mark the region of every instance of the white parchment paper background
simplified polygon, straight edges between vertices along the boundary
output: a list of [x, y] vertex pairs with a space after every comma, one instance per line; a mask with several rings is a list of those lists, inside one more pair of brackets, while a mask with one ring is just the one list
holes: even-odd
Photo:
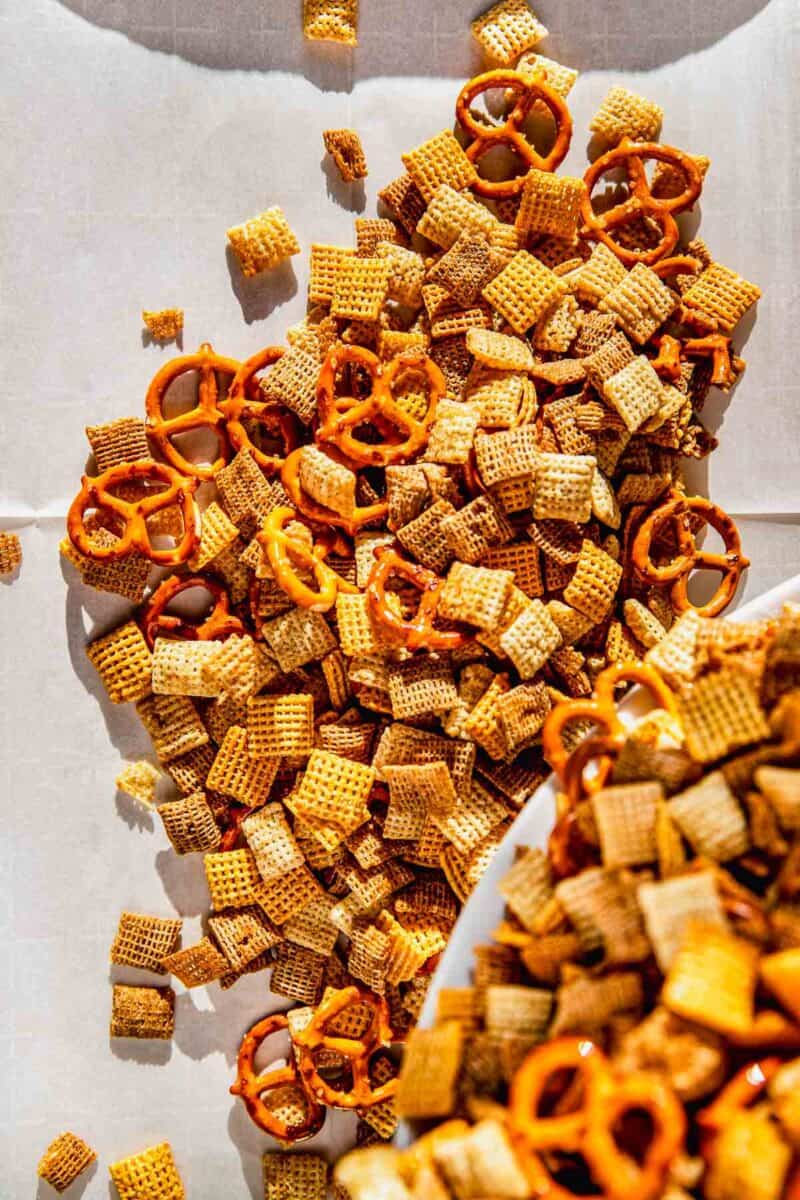
[[[179, 993], [174, 1044], [108, 1045], [109, 946], [120, 909], [186, 916], [185, 936], [192, 941], [206, 898], [200, 859], [172, 857], [159, 827], [113, 792], [120, 759], [147, 751], [133, 711], [108, 706], [82, 653], [85, 639], [121, 617], [125, 604], [82, 591], [56, 554], [64, 516], [86, 458], [83, 425], [141, 411], [149, 377], [172, 350], [142, 345], [139, 310], [177, 303], [186, 308], [185, 348], [207, 340], [239, 359], [275, 340], [303, 313], [310, 241], [349, 242], [354, 215], [374, 212], [376, 190], [400, 171], [399, 153], [451, 123], [459, 84], [478, 66], [467, 23], [483, 6], [473, 0], [363, 0], [359, 49], [303, 44], [299, 0], [0, 0], [0, 116], [3, 169], [0, 199], [0, 525], [20, 529], [25, 559], [19, 579], [0, 588], [0, 776], [4, 821], [0, 844], [0, 1198], [36, 1197], [35, 1163], [49, 1139], [66, 1127], [86, 1136], [99, 1152], [102, 1164], [69, 1195], [108, 1198], [106, 1163], [164, 1138], [171, 1139], [191, 1200], [259, 1196], [262, 1138], [227, 1092], [241, 1030], [267, 1008], [263, 975], [223, 993], [216, 987]], [[702, 232], [717, 256], [765, 289], [745, 350], [749, 368], [731, 403], [709, 406], [722, 445], [697, 482], [738, 518], [752, 566], [740, 599], [768, 588], [800, 568], [800, 386], [797, 379], [798, 233], [797, 51], [800, 7], [788, 0], [542, 0], [537, 10], [553, 34], [542, 50], [583, 71], [570, 99], [577, 131], [565, 169], [582, 172], [589, 117], [611, 82], [624, 82], [665, 106], [664, 140], [713, 158], [702, 202]], [[245, 284], [225, 253], [225, 228], [273, 203], [283, 206], [305, 252], [269, 276]], [[346, 188], [322, 163], [321, 129], [351, 124], [361, 132], [371, 172], [365, 187]]]

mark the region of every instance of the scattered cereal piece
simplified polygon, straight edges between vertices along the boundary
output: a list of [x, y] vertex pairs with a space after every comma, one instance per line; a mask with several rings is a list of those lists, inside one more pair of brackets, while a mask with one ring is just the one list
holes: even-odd
[[135, 762], [127, 763], [114, 782], [117, 789], [137, 800], [147, 808], [153, 808], [155, 803], [156, 789], [158, 781], [162, 776], [156, 767], [145, 759]]
[[13, 574], [22, 563], [22, 553], [20, 540], [16, 533], [5, 531], [0, 531], [0, 576]]
[[228, 239], [240, 263], [243, 275], [250, 277], [275, 267], [283, 260], [300, 252], [300, 246], [281, 209], [275, 206], [237, 226], [231, 227], [227, 232]]
[[486, 55], [498, 65], [510, 66], [519, 55], [537, 44], [547, 36], [547, 29], [536, 17], [525, 0], [501, 0], [471, 24], [472, 34], [482, 47]]
[[323, 139], [326, 151], [330, 154], [343, 181], [348, 183], [366, 177], [368, 172], [359, 135], [353, 129], [333, 129], [323, 131]]
[[664, 110], [658, 105], [620, 86], [615, 86], [610, 89], [588, 126], [592, 132], [600, 134], [607, 143], [615, 146], [625, 136], [634, 141], [653, 141], [658, 139]]
[[70, 1132], [66, 1132], [59, 1135], [48, 1147], [39, 1162], [37, 1170], [38, 1177], [45, 1180], [59, 1194], [65, 1192], [70, 1186], [89, 1166], [97, 1157], [96, 1152], [78, 1136]]
[[185, 1190], [176, 1166], [170, 1144], [165, 1142], [109, 1165], [110, 1176], [119, 1194], [119, 1200], [185, 1200]]
[[178, 307], [155, 311], [142, 310], [142, 321], [155, 340], [164, 341], [176, 339], [182, 332], [184, 325], [184, 311]]
[[309, 40], [333, 41], [350, 46], [357, 46], [358, 0], [304, 0], [303, 9], [303, 34]]

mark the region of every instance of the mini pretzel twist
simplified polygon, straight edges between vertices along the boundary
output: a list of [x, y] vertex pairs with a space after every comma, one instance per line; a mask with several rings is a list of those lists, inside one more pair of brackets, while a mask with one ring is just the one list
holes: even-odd
[[679, 380], [681, 376], [681, 340], [669, 334], [663, 334], [652, 341], [657, 350], [657, 356], [651, 360], [652, 367], [661, 378], [673, 382]]
[[[544, 71], [528, 79], [515, 70], [496, 69], [478, 75], [466, 84], [459, 95], [456, 105], [456, 120], [472, 137], [465, 149], [468, 158], [474, 163], [496, 146], [503, 145], [513, 150], [526, 166], [527, 170], [515, 178], [499, 181], [479, 178], [472, 184], [473, 190], [484, 196], [494, 199], [519, 195], [524, 185], [527, 171], [534, 169], [553, 172], [565, 158], [570, 146], [572, 131], [571, 115], [564, 99], [547, 84]], [[503, 124], [496, 126], [483, 122], [470, 110], [476, 96], [493, 89], [505, 89], [516, 97], [514, 105]], [[532, 108], [538, 101], [547, 107], [555, 122], [556, 134], [552, 148], [547, 155], [540, 155], [525, 135], [524, 128]]]
[[[634, 143], [627, 136], [615, 147], [595, 160], [585, 173], [586, 192], [582, 200], [581, 213], [584, 224], [581, 236], [602, 242], [611, 249], [623, 264], [630, 266], [640, 263], [651, 266], [671, 253], [678, 241], [679, 231], [674, 215], [689, 208], [699, 196], [702, 189], [702, 177], [696, 164], [689, 155], [679, 149], [653, 142]], [[658, 198], [653, 196], [647, 178], [644, 163], [652, 158], [667, 163], [683, 173], [687, 185], [676, 197]], [[592, 194], [598, 182], [606, 173], [623, 166], [627, 175], [628, 195], [625, 200], [602, 213], [596, 213], [592, 205]], [[642, 249], [628, 248], [613, 239], [613, 231], [641, 217], [651, 218], [661, 229], [661, 237], [656, 246]]]
[[[339, 592], [354, 594], [360, 590], [345, 580], [323, 561], [334, 548], [335, 539], [329, 531], [316, 538], [311, 549], [302, 541], [286, 532], [286, 525], [298, 519], [298, 511], [286, 505], [271, 511], [256, 539], [265, 550], [277, 583], [296, 605], [322, 613], [333, 607]], [[316, 590], [298, 576], [297, 567], [311, 572], [317, 585]]]
[[[676, 698], [671, 690], [651, 666], [639, 663], [616, 663], [604, 669], [596, 678], [594, 696], [590, 698], [577, 698], [564, 701], [555, 706], [547, 716], [542, 732], [544, 754], [564, 787], [574, 806], [583, 791], [593, 792], [603, 787], [608, 779], [613, 763], [612, 754], [621, 747], [625, 728], [617, 713], [614, 689], [621, 683], [630, 682], [638, 684], [648, 691], [658, 707], [677, 717], [678, 711]], [[587, 739], [589, 745], [580, 744], [571, 752], [565, 744], [563, 735], [567, 724], [580, 719], [587, 720], [604, 731], [605, 739]], [[599, 770], [591, 780], [584, 780], [584, 769], [593, 756], [599, 758]]]
[[[287, 455], [298, 445], [298, 425], [293, 413], [280, 405], [259, 399], [259, 389], [255, 378], [258, 372], [280, 360], [285, 352], [282, 347], [266, 347], [241, 364], [230, 385], [227, 397], [219, 406], [225, 418], [228, 437], [235, 450], [247, 449], [265, 473], [269, 475], [279, 471]], [[271, 454], [264, 451], [254, 443], [245, 425], [245, 421], [261, 426], [283, 443], [283, 454]]]
[[701, 337], [683, 340], [681, 352], [685, 358], [702, 357], [710, 357], [712, 364], [710, 383], [725, 390], [731, 387], [744, 367], [743, 361], [731, 352], [731, 339], [717, 332]]
[[[203, 343], [196, 353], [175, 358], [165, 364], [154, 377], [148, 389], [145, 401], [147, 433], [165, 459], [185, 475], [204, 480], [211, 479], [218, 470], [228, 462], [229, 447], [225, 431], [225, 414], [217, 402], [219, 393], [218, 374], [235, 376], [240, 367], [237, 361], [216, 354], [209, 343]], [[199, 428], [210, 429], [216, 437], [219, 445], [218, 458], [211, 464], [203, 467], [186, 458], [173, 443], [172, 437]], [[164, 403], [167, 391], [178, 378], [192, 371], [199, 375], [197, 392], [198, 401], [194, 408], [169, 418], [164, 416]]]
[[[396, 1077], [373, 1087], [369, 1072], [371, 1058], [379, 1049], [387, 1047], [395, 1040], [389, 1019], [388, 1006], [384, 998], [354, 986], [350, 986], [333, 993], [318, 1006], [310, 1023], [293, 1036], [299, 1055], [299, 1070], [308, 1091], [318, 1100], [330, 1106], [346, 1109], [368, 1108], [392, 1097], [396, 1091], [398, 1083]], [[347, 1008], [354, 1004], [371, 1006], [373, 1012], [372, 1019], [365, 1033], [358, 1039], [328, 1035], [325, 1031], [328, 1024]], [[323, 1048], [333, 1052], [349, 1061], [353, 1080], [348, 1091], [336, 1090], [319, 1075], [313, 1056], [315, 1051]]]
[[[67, 517], [67, 530], [72, 543], [83, 555], [97, 561], [115, 561], [137, 552], [161, 565], [175, 566], [185, 562], [191, 555], [199, 542], [198, 515], [193, 496], [198, 484], [198, 478], [187, 478], [171, 467], [151, 460], [118, 464], [96, 477], [83, 476], [80, 491], [71, 504]], [[154, 549], [147, 525], [147, 518], [174, 505], [180, 508], [184, 530], [182, 538], [174, 548]], [[107, 546], [96, 545], [84, 523], [85, 512], [91, 508], [99, 508], [120, 518], [121, 530], [117, 543]], [[112, 489], [135, 481], [165, 485], [165, 489], [147, 494], [136, 500], [125, 500], [113, 493]]]
[[[238, 1056], [236, 1080], [229, 1090], [232, 1095], [241, 1097], [252, 1121], [267, 1133], [284, 1142], [295, 1142], [312, 1137], [321, 1130], [325, 1117], [324, 1110], [306, 1089], [292, 1056], [286, 1066], [259, 1073], [255, 1071], [255, 1057], [261, 1045], [269, 1036], [288, 1027], [286, 1014], [277, 1013], [266, 1017], [251, 1028], [242, 1041]], [[264, 1100], [264, 1095], [289, 1088], [301, 1096], [305, 1106], [305, 1118], [297, 1124], [291, 1124], [277, 1116]]]
[[[157, 637], [171, 636], [184, 640], [223, 640], [233, 634], [244, 635], [245, 629], [241, 620], [230, 612], [230, 601], [227, 588], [219, 581], [203, 575], [196, 575], [185, 577], [173, 575], [163, 580], [151, 596], [139, 618], [140, 624], [148, 645], [152, 649]], [[209, 592], [213, 601], [213, 607], [208, 615], [197, 620], [164, 611], [175, 597], [185, 591], [197, 588]]]
[[[512, 1082], [509, 1107], [509, 1133], [528, 1179], [532, 1194], [554, 1200], [573, 1200], [577, 1194], [555, 1182], [545, 1157], [553, 1153], [576, 1153], [582, 1155], [590, 1168], [595, 1184], [602, 1188], [601, 1200], [655, 1200], [662, 1192], [670, 1165], [683, 1146], [687, 1126], [683, 1106], [665, 1081], [643, 1072], [617, 1078], [606, 1056], [591, 1042], [578, 1037], [563, 1037], [531, 1051]], [[653, 1130], [641, 1160], [624, 1151], [613, 1134], [626, 1112], [645, 1111], [651, 1118]], [[575, 1077], [551, 1116], [539, 1114], [546, 1095], [559, 1072], [574, 1071]]]
[[[435, 416], [438, 401], [446, 394], [446, 383], [441, 371], [427, 354], [408, 350], [385, 365], [371, 351], [359, 346], [334, 345], [330, 350], [320, 372], [317, 391], [319, 422], [317, 441], [334, 445], [356, 465], [382, 467], [411, 458], [427, 445], [429, 427]], [[399, 375], [408, 370], [423, 374], [428, 390], [428, 406], [422, 419], [415, 418], [398, 404], [392, 393], [392, 386]], [[337, 374], [349, 362], [366, 370], [372, 381], [370, 393], [364, 398], [335, 397]], [[356, 428], [368, 423], [374, 424], [386, 436], [398, 431], [404, 440], [388, 440], [374, 444], [361, 441], [355, 435]]]
[[[676, 611], [684, 612], [692, 608], [703, 616], [717, 616], [731, 602], [743, 572], [749, 565], [749, 561], [742, 553], [739, 533], [731, 517], [707, 498], [678, 496], [656, 507], [642, 523], [633, 542], [631, 553], [634, 568], [644, 581], [660, 584], [671, 583], [671, 600]], [[718, 570], [722, 576], [720, 584], [710, 601], [700, 606], [693, 605], [688, 596], [688, 582], [692, 571], [699, 570]], [[698, 549], [688, 518], [694, 513], [719, 533], [725, 544], [725, 554], [717, 554]], [[668, 563], [658, 566], [652, 562], [652, 545], [667, 522], [672, 522], [677, 536], [679, 553]]]
[[710, 1158], [718, 1136], [736, 1115], [755, 1104], [765, 1091], [769, 1081], [781, 1065], [781, 1059], [777, 1057], [768, 1057], [748, 1064], [738, 1071], [707, 1106], [698, 1112], [696, 1120], [701, 1133], [701, 1151], [706, 1159]]
[[[352, 537], [360, 527], [384, 519], [388, 511], [388, 505], [384, 500], [362, 506], [356, 505], [347, 518], [312, 499], [302, 488], [299, 475], [301, 458], [303, 447], [299, 447], [288, 455], [281, 469], [281, 480], [292, 504], [306, 519], [321, 526], [333, 526], [342, 529]], [[333, 446], [326, 446], [325, 453], [335, 461], [352, 469], [356, 466], [344, 454], [339, 454]]]
[[[470, 639], [468, 634], [458, 630], [441, 630], [434, 627], [444, 580], [420, 564], [409, 562], [391, 547], [383, 546], [375, 550], [375, 561], [368, 579], [366, 593], [369, 610], [374, 620], [411, 650], [453, 650], [463, 645]], [[385, 588], [390, 579], [398, 576], [404, 579], [420, 592], [420, 603], [413, 617], [404, 619], [390, 609]]]

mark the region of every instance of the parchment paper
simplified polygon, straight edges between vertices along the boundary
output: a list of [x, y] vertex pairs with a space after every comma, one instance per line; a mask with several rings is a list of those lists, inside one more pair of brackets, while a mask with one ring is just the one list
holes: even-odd
[[[222, 993], [217, 986], [179, 993], [173, 1044], [109, 1043], [110, 978], [107, 953], [121, 908], [185, 917], [185, 944], [192, 941], [207, 903], [200, 858], [172, 856], [158, 824], [113, 791], [121, 761], [149, 750], [134, 712], [108, 705], [82, 651], [88, 636], [120, 620], [126, 603], [84, 591], [56, 554], [65, 512], [86, 459], [83, 425], [141, 412], [146, 383], [173, 349], [142, 344], [139, 310], [177, 304], [186, 307], [185, 348], [211, 339], [220, 351], [241, 358], [282, 335], [303, 312], [310, 241], [349, 242], [355, 214], [373, 214], [377, 189], [401, 171], [399, 153], [451, 124], [457, 88], [480, 65], [467, 26], [483, 6], [474, 0], [363, 0], [359, 49], [304, 44], [298, 0], [0, 0], [1, 241], [0, 527], [20, 529], [25, 560], [19, 577], [0, 587], [0, 773], [6, 829], [0, 841], [0, 1197], [18, 1200], [52, 1194], [34, 1178], [37, 1159], [51, 1138], [68, 1127], [94, 1144], [102, 1162], [69, 1196], [109, 1197], [106, 1163], [166, 1138], [171, 1141], [191, 1200], [261, 1195], [260, 1156], [267, 1143], [227, 1093], [241, 1031], [268, 1008], [264, 975]], [[570, 98], [577, 133], [565, 169], [582, 173], [589, 117], [609, 85], [619, 81], [664, 104], [664, 140], [713, 158], [702, 205], [703, 233], [717, 256], [765, 289], [744, 351], [750, 366], [730, 405], [710, 405], [722, 445], [696, 482], [738, 518], [752, 566], [740, 599], [769, 588], [798, 570], [800, 391], [795, 376], [798, 220], [796, 119], [799, 11], [792, 0], [607, 0], [542, 0], [537, 11], [553, 34], [541, 50], [584, 71]], [[305, 251], [290, 264], [248, 284], [226, 254], [224, 229], [273, 203], [282, 205]], [[322, 128], [352, 124], [362, 135], [371, 173], [364, 186], [343, 186], [323, 163]], [[321, 1137], [328, 1148], [348, 1134], [347, 1118], [334, 1117]]]

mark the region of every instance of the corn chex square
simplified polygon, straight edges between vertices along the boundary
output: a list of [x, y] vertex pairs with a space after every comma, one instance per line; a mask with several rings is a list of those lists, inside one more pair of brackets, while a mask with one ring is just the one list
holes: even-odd
[[638, 263], [621, 278], [601, 299], [598, 307], [601, 311], [613, 313], [623, 331], [638, 344], [644, 344], [666, 320], [678, 305], [678, 297], [646, 264]]
[[523, 679], [531, 678], [538, 672], [553, 652], [562, 645], [562, 637], [546, 606], [539, 600], [534, 599], [528, 602], [525, 608], [499, 637], [500, 646], [513, 662]]
[[761, 295], [761, 290], [734, 271], [718, 263], [712, 263], [683, 295], [683, 302], [690, 307], [695, 308], [715, 319], [723, 332], [731, 332], [738, 322]]
[[574, 455], [551, 453], [539, 453], [536, 462], [533, 514], [536, 521], [549, 520], [568, 521], [581, 524], [591, 519], [592, 503], [592, 489], [596, 466], [596, 459], [590, 455]]
[[477, 171], [450, 129], [446, 129], [417, 147], [401, 156], [404, 166], [426, 201], [430, 202], [439, 187], [445, 183], [457, 192], [471, 186], [477, 177]]
[[375, 769], [324, 750], [314, 750], [309, 758], [307, 767], [293, 797], [293, 810], [313, 826], [319, 824], [340, 829], [345, 834], [353, 831], [369, 817], [367, 803], [376, 775]]
[[582, 545], [575, 571], [563, 594], [564, 602], [597, 622], [603, 619], [611, 605], [622, 577], [622, 566], [599, 547], [586, 538]]
[[521, 249], [513, 256], [508, 264], [482, 291], [482, 295], [505, 319], [518, 334], [524, 334], [555, 301], [566, 291], [566, 282], [528, 252]]
[[532, 48], [547, 36], [547, 29], [537, 18], [525, 0], [501, 0], [471, 23], [472, 34], [482, 47], [487, 57], [498, 65], [511, 66], [521, 53]]
[[649, 359], [644, 355], [639, 355], [603, 383], [603, 395], [621, 417], [630, 432], [634, 432], [658, 411], [664, 399], [664, 388]]
[[387, 296], [391, 267], [390, 262], [380, 258], [361, 258], [353, 257], [342, 258], [337, 272], [330, 307], [331, 316], [375, 323], [380, 316], [381, 310]]
[[658, 138], [663, 117], [663, 109], [657, 104], [621, 86], [615, 86], [609, 90], [591, 121], [589, 127], [592, 132], [600, 134], [608, 144], [617, 145], [625, 136], [634, 141], [652, 141]]
[[515, 222], [516, 231], [525, 238], [534, 234], [547, 235], [573, 240], [576, 236], [581, 203], [585, 190], [585, 185], [582, 179], [532, 169], [526, 177]]
[[275, 206], [248, 220], [227, 230], [227, 235], [235, 254], [239, 261], [243, 275], [250, 277], [277, 266], [283, 260], [300, 252], [300, 246], [280, 207]]

